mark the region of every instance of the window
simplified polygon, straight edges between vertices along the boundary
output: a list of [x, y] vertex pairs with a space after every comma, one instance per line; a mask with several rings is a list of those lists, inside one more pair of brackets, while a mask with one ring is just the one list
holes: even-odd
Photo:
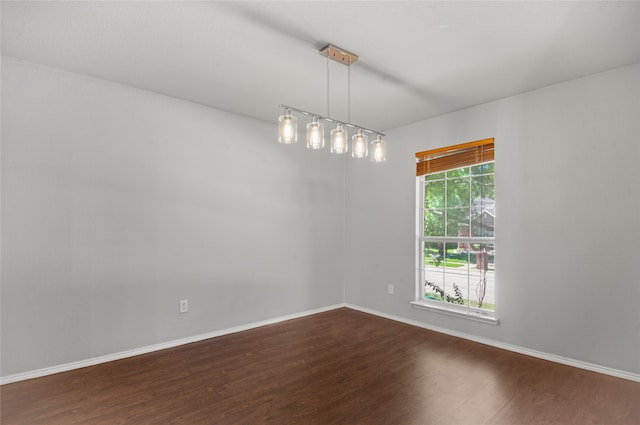
[[417, 166], [416, 297], [414, 305], [497, 324], [495, 317], [495, 214], [494, 179], [494, 147], [493, 138], [416, 153]]

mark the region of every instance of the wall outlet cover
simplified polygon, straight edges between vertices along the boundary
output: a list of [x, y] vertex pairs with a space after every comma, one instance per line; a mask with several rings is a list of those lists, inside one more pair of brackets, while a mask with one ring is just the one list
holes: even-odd
[[187, 313], [189, 309], [188, 299], [184, 299], [179, 301], [179, 313]]

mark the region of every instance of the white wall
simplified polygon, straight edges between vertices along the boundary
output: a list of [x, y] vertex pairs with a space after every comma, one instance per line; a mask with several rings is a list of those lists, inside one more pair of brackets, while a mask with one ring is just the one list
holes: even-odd
[[[275, 126], [140, 90], [51, 69], [4, 57], [2, 65], [2, 169], [1, 376], [95, 357], [347, 301], [353, 304], [473, 335], [640, 374], [640, 290], [638, 272], [640, 261], [640, 65], [615, 70], [388, 131], [389, 161], [381, 166], [354, 160], [345, 162], [328, 154], [275, 143]], [[414, 293], [415, 151], [487, 137], [496, 137], [497, 263], [499, 327], [410, 308]], [[177, 315], [178, 299], [190, 299], [190, 313]], [[385, 294], [388, 282], [396, 285], [396, 295]]]
[[[1, 274], [2, 376], [68, 363], [343, 302], [342, 261], [344, 195], [344, 161], [326, 153], [308, 152], [302, 145], [282, 146], [276, 143], [275, 126], [163, 96], [2, 57], [2, 269]], [[178, 301], [184, 297], [190, 300], [190, 313], [178, 315]], [[274, 121], [280, 112], [274, 104]]]
[[[347, 302], [431, 325], [633, 373], [640, 372], [640, 68], [636, 65], [568, 82], [395, 129], [387, 132], [389, 160], [381, 170], [352, 161], [347, 164], [346, 251], [345, 285]], [[496, 148], [496, 262], [498, 327], [412, 308], [409, 303], [414, 298], [415, 260], [415, 152], [494, 136]], [[396, 295], [387, 295], [387, 284], [395, 284]]]

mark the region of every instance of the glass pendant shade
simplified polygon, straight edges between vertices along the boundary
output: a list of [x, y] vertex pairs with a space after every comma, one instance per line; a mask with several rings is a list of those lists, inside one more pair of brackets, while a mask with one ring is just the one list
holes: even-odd
[[348, 152], [348, 134], [346, 130], [342, 126], [342, 124], [337, 124], [336, 128], [331, 131], [331, 153], [342, 154]]
[[324, 148], [325, 144], [324, 135], [324, 126], [319, 121], [317, 117], [313, 117], [312, 122], [307, 124], [307, 148], [312, 149], [320, 149]]
[[283, 115], [279, 117], [279, 128], [278, 143], [288, 144], [297, 143], [297, 118], [291, 114], [291, 110], [286, 109]]
[[377, 140], [372, 141], [371, 146], [371, 162], [384, 162], [386, 159], [386, 148], [382, 139], [379, 134], [376, 139]]
[[357, 134], [352, 137], [352, 157], [357, 158], [365, 158], [368, 154], [368, 138], [360, 128]]

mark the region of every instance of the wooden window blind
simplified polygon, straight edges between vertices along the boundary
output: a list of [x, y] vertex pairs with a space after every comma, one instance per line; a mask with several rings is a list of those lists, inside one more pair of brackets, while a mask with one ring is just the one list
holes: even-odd
[[419, 152], [415, 154], [417, 163], [416, 174], [418, 176], [486, 162], [494, 161], [494, 138], [485, 139], [461, 144], [440, 148]]

